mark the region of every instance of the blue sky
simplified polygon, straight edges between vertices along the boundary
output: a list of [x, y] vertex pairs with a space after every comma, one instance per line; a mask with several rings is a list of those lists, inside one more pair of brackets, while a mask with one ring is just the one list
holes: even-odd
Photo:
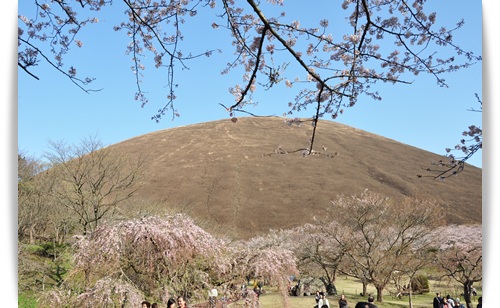
[[[42, 63], [35, 73], [41, 78], [37, 81], [20, 70], [18, 74], [18, 148], [21, 152], [38, 157], [48, 150], [48, 142], [65, 140], [68, 144], [76, 144], [83, 138], [96, 134], [106, 146], [155, 131], [185, 125], [227, 118], [228, 114], [219, 104], [231, 105], [234, 99], [228, 92], [229, 87], [240, 81], [240, 71], [224, 76], [220, 74], [233, 51], [227, 40], [227, 33], [222, 30], [212, 30], [210, 24], [214, 19], [214, 10], [209, 10], [207, 15], [197, 16], [196, 30], [203, 26], [207, 31], [195, 31], [190, 34], [198, 37], [191, 46], [196, 51], [200, 41], [208, 46], [198, 50], [202, 52], [207, 48], [223, 48], [222, 54], [215, 53], [209, 60], [203, 58], [188, 64], [191, 69], [175, 73], [178, 83], [176, 107], [182, 116], [172, 121], [168, 113], [159, 124], [149, 118], [162, 106], [166, 93], [165, 84], [165, 71], [158, 70], [151, 66], [145, 71], [144, 90], [148, 92], [150, 103], [143, 108], [134, 100], [135, 80], [130, 68], [132, 61], [124, 54], [127, 38], [124, 33], [111, 30], [118, 20], [108, 8], [99, 17], [101, 22], [84, 30], [80, 39], [85, 43], [81, 49], [74, 48], [64, 62], [68, 65], [75, 65], [82, 76], [90, 75], [97, 78], [92, 87], [103, 90], [88, 94], [80, 90], [65, 78]], [[481, 63], [470, 68], [446, 77], [450, 87], [446, 89], [436, 86], [435, 80], [429, 76], [420, 75], [412, 85], [379, 85], [383, 101], [375, 101], [364, 98], [359, 100], [356, 106], [347, 110], [336, 121], [439, 154], [445, 154], [445, 148], [454, 146], [462, 138], [461, 134], [470, 124], [481, 125], [481, 114], [466, 109], [478, 107], [474, 93], [482, 94], [482, 80]], [[467, 23], [455, 38], [459, 45], [481, 55], [481, 6], [479, 2], [466, 0], [443, 0], [430, 10], [438, 11], [438, 19], [450, 28], [463, 17]], [[293, 100], [294, 92], [280, 85], [267, 92], [262, 89], [254, 96], [260, 105], [248, 111], [263, 115], [271, 114], [280, 116], [288, 110], [287, 103]], [[302, 25], [310, 19], [328, 18], [331, 11], [323, 16], [311, 5], [296, 12], [288, 12], [291, 17], [295, 14], [302, 16]], [[19, 13], [27, 12], [32, 1], [23, 1], [19, 7]], [[468, 161], [482, 168], [481, 154]], [[310, 117], [315, 112], [312, 108], [298, 116]], [[117, 2], [112, 8], [122, 5]]]

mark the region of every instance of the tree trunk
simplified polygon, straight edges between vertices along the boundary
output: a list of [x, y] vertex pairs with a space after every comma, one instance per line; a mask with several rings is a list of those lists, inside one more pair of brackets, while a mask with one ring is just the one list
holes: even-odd
[[33, 228], [34, 227], [30, 226], [29, 231], [29, 242], [30, 244], [34, 244], [35, 243], [34, 238], [33, 232], [34, 234]]
[[320, 279], [323, 283], [325, 287], [327, 294], [331, 296], [336, 295], [337, 295], [337, 291], [334, 282], [328, 277], [320, 277]]
[[384, 287], [380, 286], [376, 286], [377, 294], [377, 302], [383, 302], [383, 293]]
[[473, 308], [471, 301], [472, 286], [472, 282], [470, 281], [466, 281], [463, 285], [464, 300], [465, 300], [467, 308]]
[[55, 229], [54, 232], [55, 232], [54, 239], [55, 237], [54, 242], [58, 244], [60, 243], [59, 234], [59, 229], [57, 226], [53, 229]]
[[410, 281], [408, 285], [409, 299], [409, 308], [413, 308], [412, 301], [412, 291], [411, 278]]

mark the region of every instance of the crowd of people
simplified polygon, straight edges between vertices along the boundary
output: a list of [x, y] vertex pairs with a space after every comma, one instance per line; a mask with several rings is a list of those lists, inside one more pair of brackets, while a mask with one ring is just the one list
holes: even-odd
[[330, 308], [329, 302], [324, 293], [325, 292], [321, 292], [317, 291], [315, 296], [316, 304], [315, 308]]
[[[433, 301], [433, 308], [465, 308], [465, 305], [461, 303], [459, 298], [454, 299], [449, 295], [448, 295], [441, 297], [440, 293], [438, 292], [434, 298]], [[479, 297], [478, 300], [477, 308], [482, 308], [482, 297]], [[474, 290], [473, 294], [477, 294], [478, 293]]]
[[[464, 304], [462, 304], [459, 298], [454, 299], [449, 295], [441, 297], [440, 293], [436, 293], [433, 302], [433, 308], [466, 308]], [[315, 298], [316, 304], [313, 308], [331, 308], [328, 300], [323, 292], [317, 291]], [[367, 302], [361, 301], [356, 303], [355, 308], [379, 308], [374, 304], [375, 298], [371, 295], [367, 298]], [[339, 308], [348, 308], [348, 301], [343, 293], [338, 300]], [[478, 303], [476, 308], [482, 308], [482, 297], [478, 297]]]
[[[318, 308], [330, 308], [330, 304], [324, 293], [324, 292], [317, 291], [315, 297], [316, 305], [313, 307]], [[374, 297], [370, 295], [368, 298], [368, 302], [358, 302], [355, 306], [355, 308], [378, 308], [374, 303]], [[347, 299], [343, 293], [339, 298], [338, 302], [339, 308], [349, 308]]]
[[[174, 298], [170, 298], [167, 302], [167, 308], [187, 308], [187, 305], [185, 300], [183, 296], [178, 296], [176, 300]], [[144, 301], [141, 303], [142, 307], [140, 308], [159, 308], [158, 304], [156, 303], [151, 303], [148, 301]], [[177, 306], [174, 305], [178, 304], [177, 305]]]
[[[449, 295], [441, 297], [439, 292], [437, 293], [433, 300], [433, 308], [465, 308], [465, 306], [461, 303], [459, 298], [454, 299]], [[315, 308], [331, 308], [328, 300], [324, 292], [316, 291], [315, 299], [316, 303]], [[182, 296], [178, 296], [177, 299], [170, 298], [167, 303], [167, 308], [187, 308], [187, 304], [185, 298]], [[369, 295], [366, 302], [363, 301], [357, 302], [354, 308], [379, 308], [374, 303], [374, 296]], [[347, 299], [343, 293], [338, 300], [339, 308], [347, 308], [349, 307]], [[141, 308], [159, 308], [158, 303], [151, 303], [143, 300]], [[259, 296], [262, 291], [261, 286], [255, 285], [254, 292]], [[477, 308], [482, 308], [482, 297], [478, 297], [478, 301]]]

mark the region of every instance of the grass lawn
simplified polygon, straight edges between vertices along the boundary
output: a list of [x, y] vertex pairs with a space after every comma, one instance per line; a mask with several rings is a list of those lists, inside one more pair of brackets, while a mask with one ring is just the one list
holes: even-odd
[[[430, 292], [426, 294], [412, 296], [413, 308], [425, 308], [432, 307], [432, 301], [435, 293], [448, 294], [454, 298], [458, 297], [462, 299], [460, 285], [430, 280]], [[337, 292], [346, 296], [350, 308], [354, 308], [355, 304], [359, 301], [366, 301], [367, 297], [362, 297], [358, 294], [362, 291], [361, 283], [349, 277], [338, 277], [336, 283]], [[262, 294], [260, 298], [261, 308], [277, 308], [284, 307], [282, 299], [276, 289], [272, 287], [264, 286], [265, 294]], [[395, 298], [390, 295], [388, 290], [384, 290], [384, 303], [374, 302], [380, 308], [388, 308], [409, 307], [408, 296], [404, 296], [402, 299]], [[309, 296], [295, 296], [289, 297], [289, 308], [313, 308], [315, 304], [314, 295]], [[21, 296], [18, 301], [19, 307], [26, 308], [36, 307], [35, 299], [28, 296]], [[327, 296], [331, 308], [338, 308], [338, 296]], [[481, 285], [476, 286], [478, 292], [478, 296], [472, 298], [473, 307], [477, 306], [477, 298], [482, 295], [482, 290]], [[376, 295], [376, 289], [372, 286], [368, 286], [367, 292]], [[234, 308], [243, 307], [243, 303], [234, 303], [228, 306]]]
[[[413, 308], [425, 308], [432, 307], [433, 298], [436, 292], [444, 294], [449, 294], [454, 298], [459, 297], [463, 302], [463, 296], [460, 296], [461, 290], [459, 285], [450, 284], [434, 281], [430, 281], [430, 292], [426, 294], [416, 295], [412, 296]], [[362, 291], [362, 284], [351, 278], [343, 277], [337, 278], [336, 287], [339, 295], [344, 293], [351, 308], [353, 308], [358, 301], [366, 301], [368, 297], [362, 297], [358, 294]], [[262, 308], [272, 308], [283, 307], [283, 302], [281, 297], [274, 288], [264, 287], [266, 293], [261, 295], [260, 300]], [[384, 293], [384, 303], [374, 302], [380, 308], [409, 307], [409, 299], [407, 295], [400, 299], [392, 297], [387, 290]], [[313, 308], [315, 304], [314, 295], [309, 296], [296, 296], [289, 297], [289, 308]], [[331, 308], [337, 308], [339, 296], [327, 296]], [[481, 294], [481, 287], [475, 286], [478, 291], [478, 296], [472, 298], [473, 307], [477, 306], [477, 299]], [[368, 292], [376, 296], [376, 289], [372, 286], [368, 286]], [[239, 307], [238, 302], [229, 307], [233, 308]]]

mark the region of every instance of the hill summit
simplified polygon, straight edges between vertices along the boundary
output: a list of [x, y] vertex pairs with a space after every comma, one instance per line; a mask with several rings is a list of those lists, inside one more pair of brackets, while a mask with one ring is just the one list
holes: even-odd
[[234, 122], [228, 119], [167, 129], [136, 137], [110, 146], [113, 151], [131, 155], [146, 154], [148, 158], [145, 167], [145, 184], [134, 196], [132, 201], [146, 200], [160, 208], [185, 213], [191, 216], [210, 232], [243, 239], [267, 232], [271, 229], [284, 229], [302, 225], [322, 215], [339, 194], [359, 194], [366, 189], [392, 198], [396, 200], [404, 196], [418, 196], [436, 199], [447, 213], [446, 222], [452, 224], [480, 224], [482, 200], [482, 170], [469, 164], [461, 174], [442, 181], [424, 177], [416, 177], [434, 162], [441, 160], [442, 156], [358, 129], [331, 121], [322, 120], [318, 123], [314, 149], [316, 155], [303, 155], [302, 147], [307, 149], [313, 128], [310, 124], [286, 125], [281, 117], [266, 118], [246, 117]]

